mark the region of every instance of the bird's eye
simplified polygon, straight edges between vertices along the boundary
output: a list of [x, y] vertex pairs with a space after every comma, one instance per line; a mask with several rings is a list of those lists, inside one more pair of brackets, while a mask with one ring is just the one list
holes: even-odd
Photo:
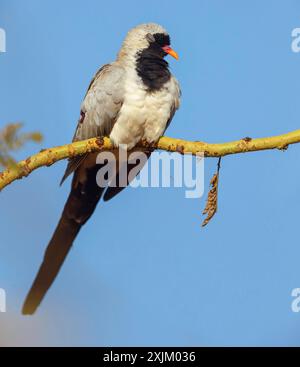
[[155, 40], [154, 36], [150, 33], [149, 32], [146, 36], [146, 39], [151, 43], [155, 42]]
[[170, 45], [170, 39], [169, 35], [162, 33], [157, 33], [153, 35], [154, 38], [156, 43], [160, 46], [162, 47], [165, 46]]

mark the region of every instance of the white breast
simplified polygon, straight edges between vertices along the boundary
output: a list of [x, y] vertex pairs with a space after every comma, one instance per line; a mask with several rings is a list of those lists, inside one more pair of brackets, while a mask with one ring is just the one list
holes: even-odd
[[155, 142], [163, 135], [173, 110], [179, 108], [179, 97], [180, 93], [178, 84], [174, 76], [169, 80], [161, 90], [154, 92], [148, 92], [134, 71], [129, 71], [125, 83], [124, 101], [117, 120], [111, 132], [110, 137], [115, 145], [126, 144], [128, 149], [133, 148], [142, 138], [151, 143]]

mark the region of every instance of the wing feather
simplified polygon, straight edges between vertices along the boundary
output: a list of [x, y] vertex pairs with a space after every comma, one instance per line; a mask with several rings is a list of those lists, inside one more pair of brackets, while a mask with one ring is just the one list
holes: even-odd
[[[124, 95], [123, 85], [124, 69], [120, 66], [113, 63], [102, 66], [96, 73], [89, 86], [81, 106], [80, 116], [76, 130], [72, 141], [78, 141], [100, 136], [109, 136], [117, 117], [123, 103]], [[60, 184], [62, 184], [67, 177], [78, 168], [80, 164], [84, 161], [87, 155], [88, 154], [70, 159], [63, 177]]]

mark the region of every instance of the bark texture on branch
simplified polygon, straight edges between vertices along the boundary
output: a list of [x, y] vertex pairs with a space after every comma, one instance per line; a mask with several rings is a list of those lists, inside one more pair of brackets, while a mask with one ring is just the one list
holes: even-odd
[[[204, 142], [196, 141], [195, 142], [166, 137], [161, 138], [155, 147], [162, 150], [173, 152], [178, 152], [182, 154], [195, 154], [203, 152], [205, 157], [222, 157], [228, 155], [256, 151], [274, 149], [286, 149], [288, 145], [300, 142], [300, 130], [296, 130], [285, 134], [269, 137], [252, 139], [248, 137], [240, 140], [224, 143], [212, 144]], [[34, 155], [16, 164], [15, 166], [0, 173], [0, 190], [1, 190], [15, 180], [29, 175], [34, 170], [43, 166], [49, 166], [58, 161], [63, 159], [70, 158], [81, 155], [88, 152], [95, 152], [103, 150], [111, 150], [113, 147], [110, 139], [105, 137], [104, 139], [94, 138], [90, 139], [52, 148], [45, 149]], [[147, 147], [147, 143], [141, 143], [140, 148]]]

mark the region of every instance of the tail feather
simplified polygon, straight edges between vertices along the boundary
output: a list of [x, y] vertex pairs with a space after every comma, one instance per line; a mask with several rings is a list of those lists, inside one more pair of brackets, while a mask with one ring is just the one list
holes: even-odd
[[[22, 309], [22, 313], [28, 315], [34, 313], [42, 301], [44, 297], [54, 281], [70, 250], [75, 239], [81, 228], [91, 216], [95, 209], [97, 204], [100, 199], [105, 188], [99, 187], [96, 181], [96, 174], [101, 166], [95, 164], [95, 154], [90, 154], [75, 165], [69, 164], [65, 176], [72, 172], [73, 168], [75, 169], [74, 176], [72, 182], [72, 188], [65, 206], [60, 220], [46, 250], [43, 261], [39, 269], [38, 273], [26, 298]], [[148, 151], [138, 163], [126, 163], [128, 173], [134, 168], [137, 175], [149, 157], [152, 151]], [[117, 187], [108, 187], [104, 195], [104, 200], [106, 201], [112, 198], [126, 187], [119, 186], [119, 173], [117, 173]], [[127, 186], [133, 178], [132, 176], [130, 180], [127, 176]]]
[[51, 285], [54, 281], [80, 229], [81, 225], [63, 216], [62, 217], [46, 250], [44, 258], [33, 284], [26, 298], [22, 311], [23, 314], [33, 314], [41, 302]]
[[33, 314], [43, 299], [48, 290], [54, 281], [62, 265], [72, 246], [73, 242], [81, 228], [90, 217], [94, 211], [98, 202], [102, 196], [103, 189], [97, 185], [95, 178], [97, 167], [90, 168], [83, 165], [75, 172], [72, 183], [72, 189], [66, 203], [60, 220], [46, 250], [43, 261], [37, 275], [27, 296], [22, 309], [22, 314]]

